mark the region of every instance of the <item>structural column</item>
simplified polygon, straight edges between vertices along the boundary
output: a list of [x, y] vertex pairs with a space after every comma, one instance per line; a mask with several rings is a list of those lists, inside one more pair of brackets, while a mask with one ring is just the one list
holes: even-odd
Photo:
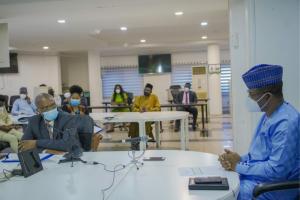
[[101, 106], [102, 104], [102, 87], [101, 72], [100, 59], [100, 55], [98, 51], [89, 51], [88, 54], [88, 70], [89, 84], [90, 98], [91, 102], [91, 106]]
[[209, 75], [208, 76], [208, 84], [209, 102], [210, 114], [214, 115], [218, 115], [222, 114], [222, 99], [221, 92], [220, 71], [220, 50], [219, 46], [215, 44], [212, 44], [208, 46], [207, 55], [208, 67], [208, 71]]

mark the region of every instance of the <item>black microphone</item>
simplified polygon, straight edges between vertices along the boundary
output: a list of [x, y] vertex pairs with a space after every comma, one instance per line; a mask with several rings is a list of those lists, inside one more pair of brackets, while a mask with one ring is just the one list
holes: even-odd
[[143, 142], [147, 142], [148, 141], [148, 137], [146, 136], [142, 136], [144, 137], [137, 137], [126, 139], [121, 140], [122, 143], [134, 143]]

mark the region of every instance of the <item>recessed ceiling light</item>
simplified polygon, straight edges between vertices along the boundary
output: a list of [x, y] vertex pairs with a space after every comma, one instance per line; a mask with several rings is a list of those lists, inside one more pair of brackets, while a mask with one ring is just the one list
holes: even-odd
[[140, 41], [141, 43], [145, 43], [147, 41], [145, 39], [141, 39]]
[[67, 23], [66, 22], [66, 20], [64, 19], [60, 19], [56, 21], [61, 24]]
[[125, 31], [127, 31], [127, 27], [123, 26], [125, 27], [120, 27], [120, 30]]
[[176, 16], [180, 16], [184, 14], [182, 11], [178, 11], [174, 13]]
[[201, 39], [207, 39], [207, 36], [202, 36]]
[[44, 50], [48, 50], [50, 48], [48, 46], [44, 46], [43, 48]]
[[208, 22], [204, 21], [202, 23], [201, 21], [201, 26], [207, 26], [208, 24]]

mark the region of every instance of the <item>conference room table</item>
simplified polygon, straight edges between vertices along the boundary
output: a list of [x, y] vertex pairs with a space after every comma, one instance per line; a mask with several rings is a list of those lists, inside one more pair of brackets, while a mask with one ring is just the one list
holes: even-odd
[[[208, 99], [201, 99], [200, 98], [199, 103], [195, 103], [186, 105], [187, 106], [196, 106], [194, 107], [200, 106], [201, 110], [201, 124], [202, 126], [200, 130], [206, 137], [208, 132], [208, 131], [205, 127], [205, 123], [208, 123], [208, 108], [207, 110], [208, 104]], [[91, 111], [92, 113], [93, 109], [104, 109], [106, 113], [109, 109], [122, 108], [127, 108], [131, 109], [133, 107], [129, 105], [110, 105], [110, 106], [108, 105], [112, 103], [108, 101], [105, 101], [101, 103], [105, 106], [93, 106], [87, 108]], [[172, 112], [172, 109], [174, 107], [183, 107], [183, 105], [181, 104], [177, 104], [171, 103], [169, 104], [161, 104], [160, 107], [163, 108], [170, 108]]]
[[[188, 112], [178, 111], [166, 111], [164, 112], [142, 112], [144, 113], [136, 112], [123, 112], [101, 113], [90, 113], [90, 115], [94, 121], [102, 123], [110, 123], [133, 122], [137, 122], [139, 125], [139, 137], [146, 137], [146, 129], [145, 122], [155, 122], [155, 133], [156, 145], [159, 149], [160, 145], [160, 121], [180, 120], [181, 124], [180, 132], [181, 150], [187, 150], [189, 142], [188, 119]], [[140, 142], [140, 149], [146, 149], [146, 145], [145, 142]]]
[[[154, 150], [152, 151], [146, 151], [143, 157], [156, 156], [162, 156], [166, 158], [164, 161], [144, 161], [144, 164], [138, 171], [135, 166], [130, 164], [130, 159], [127, 151], [103, 152], [92, 152], [84, 153], [82, 159], [90, 162], [94, 161], [104, 163], [107, 169], [111, 170], [118, 164], [127, 165], [124, 169], [115, 173], [115, 178], [113, 186], [104, 192], [104, 199], [101, 191], [111, 185], [113, 178], [113, 173], [104, 170], [103, 165], [95, 165], [76, 162], [72, 168], [70, 163], [57, 164], [62, 156], [54, 156], [42, 162], [43, 170], [38, 173], [26, 178], [20, 177], [13, 177], [4, 182], [0, 183], [0, 200], [20, 200], [24, 199], [37, 200], [110, 200], [198, 200], [232, 200], [236, 199], [239, 188], [239, 177], [237, 173], [226, 171], [222, 168], [217, 160], [219, 156], [211, 154], [191, 151], [167, 150]], [[188, 190], [188, 182], [190, 177], [205, 177], [208, 176], [218, 176], [227, 177], [229, 185], [229, 190]], [[0, 160], [0, 167], [1, 173], [4, 169], [11, 170], [16, 167], [19, 163], [2, 163]], [[10, 154], [10, 158], [14, 158], [17, 156]]]

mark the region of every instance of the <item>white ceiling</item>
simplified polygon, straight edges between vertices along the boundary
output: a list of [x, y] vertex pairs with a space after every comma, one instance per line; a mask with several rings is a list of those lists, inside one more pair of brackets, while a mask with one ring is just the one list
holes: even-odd
[[[9, 22], [10, 46], [14, 47], [21, 51], [43, 51], [42, 46], [50, 46], [50, 52], [64, 52], [83, 51], [95, 49], [99, 50], [102, 55], [120, 55], [150, 53], [194, 51], [205, 50], [208, 43], [219, 43], [225, 50], [228, 46], [228, 31], [229, 27], [228, 16], [228, 0], [0, 0], [0, 22]], [[200, 21], [208, 21], [208, 26], [204, 28], [200, 26]], [[67, 24], [58, 24], [57, 19], [67, 19]], [[174, 11], [183, 11], [185, 15], [179, 16], [175, 16]], [[128, 26], [128, 31], [124, 32], [120, 31], [120, 26]], [[202, 35], [207, 35], [209, 39], [205, 40], [200, 39]], [[99, 35], [94, 34], [95, 29], [102, 30]], [[138, 42], [143, 38], [148, 41], [144, 44]]]

